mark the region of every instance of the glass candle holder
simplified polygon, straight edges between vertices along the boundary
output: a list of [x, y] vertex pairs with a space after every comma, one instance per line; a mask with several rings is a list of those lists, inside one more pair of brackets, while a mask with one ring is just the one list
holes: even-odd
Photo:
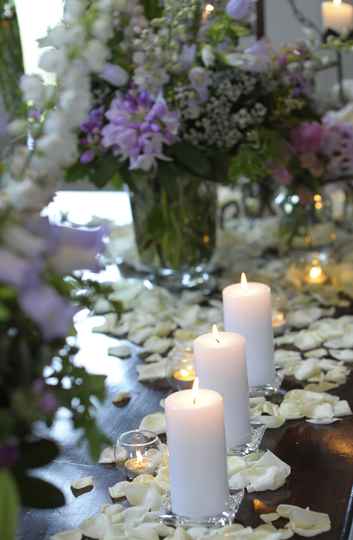
[[192, 348], [190, 347], [175, 352], [171, 360], [168, 375], [168, 380], [173, 389], [182, 390], [191, 388], [196, 377], [196, 373]]
[[117, 447], [124, 450], [126, 454], [126, 459], [124, 463], [124, 467], [128, 478], [132, 479], [141, 474], [153, 474], [159, 464], [161, 456], [161, 443], [159, 437], [153, 432], [146, 430], [133, 430], [123, 433], [120, 437], [118, 441]]
[[304, 270], [304, 282], [309, 285], [321, 285], [325, 284], [328, 280], [328, 276], [325, 271], [325, 265], [319, 256], [314, 255], [305, 267]]

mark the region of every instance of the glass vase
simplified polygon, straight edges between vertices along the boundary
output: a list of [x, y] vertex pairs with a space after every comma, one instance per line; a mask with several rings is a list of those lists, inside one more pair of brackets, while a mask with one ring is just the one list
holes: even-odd
[[323, 193], [314, 193], [303, 203], [298, 194], [288, 193], [277, 198], [280, 208], [279, 246], [281, 252], [296, 251], [312, 251], [328, 249], [332, 246], [336, 239], [336, 229], [334, 220], [332, 204], [330, 198]]
[[172, 179], [161, 178], [157, 175], [135, 181], [133, 185], [129, 185], [137, 250], [139, 255], [140, 269], [148, 273], [154, 281], [170, 288], [193, 288], [211, 285], [212, 280], [210, 276], [211, 264], [216, 244], [217, 212], [217, 184], [208, 180], [204, 180], [191, 174], [184, 172]]

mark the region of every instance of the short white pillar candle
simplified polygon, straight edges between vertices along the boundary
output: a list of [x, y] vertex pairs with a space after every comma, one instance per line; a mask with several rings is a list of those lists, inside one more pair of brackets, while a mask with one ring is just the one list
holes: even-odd
[[343, 33], [352, 29], [353, 25], [353, 6], [347, 3], [342, 2], [342, 0], [335, 0], [331, 1], [326, 1], [322, 3], [322, 13], [323, 25], [324, 29], [330, 29], [334, 30], [339, 33]]
[[269, 386], [275, 385], [274, 349], [272, 321], [272, 310], [271, 289], [266, 285], [258, 283], [248, 283], [243, 273], [241, 283], [229, 286], [223, 290], [224, 324], [226, 331], [238, 333], [246, 339], [246, 355], [248, 378], [250, 388]]
[[167, 440], [169, 452], [169, 464], [171, 488], [171, 503], [173, 513], [188, 518], [198, 520], [206, 517], [219, 515], [226, 510], [229, 496], [227, 469], [223, 398], [217, 393], [211, 390], [200, 389], [196, 394], [193, 390], [180, 391], [171, 395], [166, 399], [165, 406], [167, 426]]
[[245, 353], [245, 339], [238, 334], [227, 332], [218, 332], [217, 326], [213, 326], [213, 332], [199, 337], [194, 341], [194, 351], [196, 370], [202, 388], [214, 390], [221, 394], [224, 400], [226, 437], [227, 449], [233, 449], [248, 442], [250, 438], [249, 388], [248, 383]]

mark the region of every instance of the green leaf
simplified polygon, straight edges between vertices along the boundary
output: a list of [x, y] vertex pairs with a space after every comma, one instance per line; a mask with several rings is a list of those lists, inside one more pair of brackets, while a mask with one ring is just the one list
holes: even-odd
[[0, 522], [1, 540], [15, 540], [19, 507], [19, 499], [16, 484], [11, 474], [6, 470], [0, 470]]
[[146, 18], [150, 20], [154, 19], [159, 18], [162, 16], [163, 12], [162, 4], [161, 4], [160, 0], [144, 0], [143, 4], [144, 6], [144, 11]]
[[17, 475], [17, 480], [21, 501], [23, 505], [31, 508], [46, 509], [52, 509], [64, 506], [65, 504], [65, 499], [63, 493], [55, 486], [39, 478], [21, 475]]
[[188, 143], [177, 143], [171, 148], [171, 152], [177, 162], [178, 162], [191, 172], [193, 174], [202, 178], [207, 179], [211, 177], [211, 166], [210, 162], [207, 157], [202, 151]]
[[24, 443], [21, 447], [21, 465], [24, 469], [41, 467], [46, 465], [52, 462], [59, 454], [59, 448], [55, 442], [47, 439], [41, 439], [37, 441], [28, 442]]

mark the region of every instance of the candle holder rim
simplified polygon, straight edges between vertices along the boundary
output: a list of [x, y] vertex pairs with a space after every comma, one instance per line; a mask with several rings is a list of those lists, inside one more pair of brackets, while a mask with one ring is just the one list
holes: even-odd
[[[130, 448], [145, 448], [149, 446], [156, 444], [160, 444], [160, 440], [157, 434], [152, 431], [145, 429], [136, 429], [134, 430], [130, 430], [121, 434], [118, 439], [118, 445], [127, 449]], [[134, 434], [142, 434], [146, 436], [146, 438], [150, 438], [150, 440], [138, 442], [124, 442], [123, 438]]]

